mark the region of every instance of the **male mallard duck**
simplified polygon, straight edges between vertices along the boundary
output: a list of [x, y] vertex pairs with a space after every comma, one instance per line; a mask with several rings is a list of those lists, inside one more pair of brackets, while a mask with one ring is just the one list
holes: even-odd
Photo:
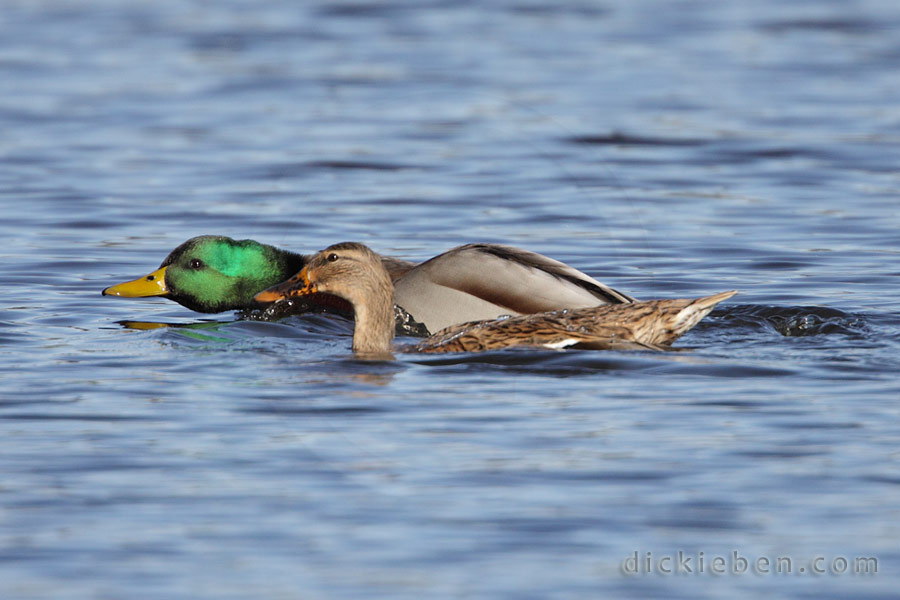
[[[699, 299], [660, 300], [562, 310], [457, 324], [443, 329], [409, 349], [416, 352], [434, 353], [468, 351], [473, 352], [517, 346], [607, 348], [637, 346], [656, 348], [666, 347], [710, 312], [716, 304], [734, 295], [735, 290]], [[390, 352], [394, 331], [393, 320], [394, 286], [378, 255], [362, 244], [348, 242], [331, 246], [312, 257], [306, 266], [292, 278], [257, 295], [257, 300], [269, 302], [296, 296], [324, 293], [335, 295], [349, 302], [356, 314], [352, 351], [365, 354], [384, 355]]]
[[[634, 298], [606, 286], [568, 265], [539, 254], [507, 246], [488, 244], [469, 244], [455, 248], [417, 266], [410, 262], [385, 256], [378, 256], [396, 286], [396, 303], [431, 332], [450, 325], [511, 314], [527, 314], [558, 309], [635, 302]], [[102, 295], [130, 297], [164, 296], [194, 311], [207, 313], [256, 308], [255, 294], [289, 278], [309, 262], [312, 257], [283, 250], [251, 240], [235, 240], [222, 236], [199, 236], [185, 242], [172, 251], [157, 270], [141, 278], [105, 288]], [[325, 295], [314, 299], [317, 304], [329, 304]]]

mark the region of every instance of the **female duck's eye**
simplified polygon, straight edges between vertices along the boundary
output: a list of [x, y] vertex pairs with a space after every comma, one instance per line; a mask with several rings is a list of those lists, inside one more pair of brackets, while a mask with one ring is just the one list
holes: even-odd
[[327, 256], [327, 260], [330, 262], [334, 262], [338, 260], [339, 256], [335, 253], [331, 253]]
[[200, 269], [204, 267], [204, 263], [199, 259], [194, 258], [190, 261], [189, 265], [191, 269]]

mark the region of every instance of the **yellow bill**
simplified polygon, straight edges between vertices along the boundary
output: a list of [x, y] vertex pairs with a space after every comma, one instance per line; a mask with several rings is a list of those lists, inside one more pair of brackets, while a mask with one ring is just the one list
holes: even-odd
[[125, 297], [137, 297], [166, 296], [169, 292], [165, 283], [165, 276], [166, 266], [161, 268], [143, 277], [130, 281], [118, 284], [107, 288], [102, 291], [102, 295], [107, 295]]

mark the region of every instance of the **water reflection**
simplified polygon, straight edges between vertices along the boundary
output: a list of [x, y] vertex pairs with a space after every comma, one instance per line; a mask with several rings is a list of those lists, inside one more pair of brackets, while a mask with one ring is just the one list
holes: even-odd
[[211, 322], [207, 321], [191, 323], [178, 323], [154, 322], [127, 320], [122, 320], [115, 322], [126, 329], [141, 331], [149, 331], [166, 328], [174, 328], [180, 330], [180, 333], [199, 341], [221, 342], [225, 343], [229, 342], [231, 338], [220, 335], [211, 335], [220, 331], [228, 322]]

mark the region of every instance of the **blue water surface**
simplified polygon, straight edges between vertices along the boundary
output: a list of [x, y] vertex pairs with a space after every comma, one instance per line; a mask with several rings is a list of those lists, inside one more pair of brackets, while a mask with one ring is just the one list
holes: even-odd
[[[894, 599], [900, 579], [900, 337], [897, 280], [900, 273], [900, 4], [887, 0], [778, 2], [609, 0], [363, 1], [9, 0], [0, 17], [0, 599], [69, 599], [601, 598]], [[309, 252], [346, 239], [364, 242], [380, 252], [420, 261], [466, 241], [500, 242], [546, 253], [640, 299], [690, 297], [732, 289], [741, 291], [677, 343], [685, 352], [514, 351], [365, 362], [349, 353], [352, 323], [323, 314], [261, 322], [193, 313], [167, 300], [100, 297], [103, 287], [149, 273], [180, 242], [198, 234], [225, 234]], [[215, 320], [204, 328], [134, 329], [122, 320], [187, 324]], [[878, 573], [856, 573], [859, 557], [876, 559]]]

